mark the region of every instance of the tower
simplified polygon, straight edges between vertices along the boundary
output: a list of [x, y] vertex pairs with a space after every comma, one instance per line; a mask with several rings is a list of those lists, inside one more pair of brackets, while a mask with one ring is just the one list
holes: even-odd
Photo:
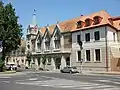
[[36, 23], [36, 10], [34, 8], [34, 11], [32, 15], [32, 24], [29, 24], [27, 29], [26, 42], [26, 47], [27, 53], [29, 51], [30, 52], [34, 51], [32, 50], [35, 49], [35, 39], [37, 35], [38, 31], [38, 27]]

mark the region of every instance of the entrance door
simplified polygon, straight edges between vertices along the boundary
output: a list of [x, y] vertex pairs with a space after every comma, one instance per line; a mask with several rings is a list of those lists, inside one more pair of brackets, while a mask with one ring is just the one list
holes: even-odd
[[56, 68], [56, 69], [60, 69], [61, 62], [61, 58], [56, 58], [55, 62]]
[[66, 66], [70, 66], [70, 57], [67, 57], [66, 60]]

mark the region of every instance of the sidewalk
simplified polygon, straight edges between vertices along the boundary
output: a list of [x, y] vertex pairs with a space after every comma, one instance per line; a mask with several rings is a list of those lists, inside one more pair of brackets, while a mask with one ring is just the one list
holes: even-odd
[[[77, 73], [72, 75], [120, 75], [120, 72], [101, 72], [95, 71], [97, 72], [91, 71], [84, 71], [81, 73]], [[62, 73], [60, 71], [56, 70], [54, 71], [38, 71], [38, 72], [51, 73]]]
[[97, 72], [91, 71], [83, 71], [82, 73], [74, 74], [77, 75], [116, 75], [120, 76], [120, 72], [101, 72], [95, 71]]
[[18, 75], [22, 75], [23, 73], [22, 72], [10, 71], [8, 72], [0, 72], [0, 77], [5, 76], [11, 76]]

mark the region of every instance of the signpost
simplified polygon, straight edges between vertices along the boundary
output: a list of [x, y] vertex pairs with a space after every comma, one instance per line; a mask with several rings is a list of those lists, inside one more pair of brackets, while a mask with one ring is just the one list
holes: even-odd
[[83, 59], [81, 59], [80, 62], [80, 73], [82, 73], [82, 67]]
[[[83, 48], [82, 46], [83, 44], [81, 40], [80, 39], [80, 35], [79, 38], [77, 41], [78, 45], [79, 44], [81, 52]], [[80, 59], [80, 73], [82, 73], [82, 67], [83, 59]]]

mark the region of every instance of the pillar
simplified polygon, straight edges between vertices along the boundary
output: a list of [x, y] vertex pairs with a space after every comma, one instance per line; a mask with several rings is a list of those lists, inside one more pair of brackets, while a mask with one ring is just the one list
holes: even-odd
[[66, 68], [66, 60], [64, 56], [62, 56], [61, 59], [61, 68], [62, 70], [65, 66]]
[[56, 58], [51, 58], [51, 64], [53, 68], [53, 70], [56, 70], [55, 59]]

